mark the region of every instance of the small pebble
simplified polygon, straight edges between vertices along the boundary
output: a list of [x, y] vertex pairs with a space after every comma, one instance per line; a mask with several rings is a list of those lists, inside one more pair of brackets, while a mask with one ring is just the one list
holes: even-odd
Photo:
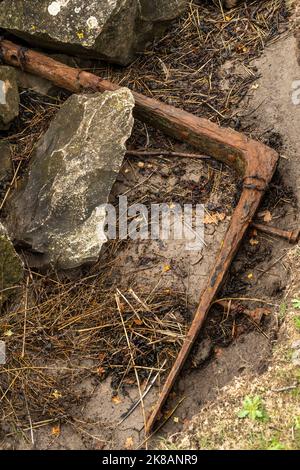
[[293, 342], [291, 347], [293, 348], [291, 349], [300, 349], [300, 339], [298, 340], [297, 340]]

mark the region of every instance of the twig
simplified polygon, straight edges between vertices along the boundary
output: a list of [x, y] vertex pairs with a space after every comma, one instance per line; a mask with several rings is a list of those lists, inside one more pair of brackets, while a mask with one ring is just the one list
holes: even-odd
[[[166, 364], [167, 361], [165, 360], [161, 367], [148, 386], [144, 392], [142, 396], [143, 400], [146, 397], [155, 383], [159, 375], [163, 370], [163, 368]], [[131, 408], [126, 413], [121, 416], [122, 420], [117, 424], [117, 426], [121, 425], [134, 411], [139, 405], [141, 402], [141, 398], [134, 404], [133, 404]]]
[[276, 389], [271, 389], [271, 391], [277, 393], [293, 390], [297, 388], [299, 386], [296, 384], [293, 385], [284, 387]]
[[131, 156], [145, 157], [156, 156], [162, 156], [179, 157], [188, 158], [203, 159], [207, 159], [207, 160], [211, 159], [211, 157], [199, 154], [180, 152], [169, 151], [163, 150], [127, 150], [126, 155]]
[[28, 306], [28, 293], [29, 279], [29, 275], [26, 280], [25, 292], [24, 311], [24, 318], [23, 337], [22, 350], [21, 357], [24, 358], [25, 354], [26, 333], [27, 314]]

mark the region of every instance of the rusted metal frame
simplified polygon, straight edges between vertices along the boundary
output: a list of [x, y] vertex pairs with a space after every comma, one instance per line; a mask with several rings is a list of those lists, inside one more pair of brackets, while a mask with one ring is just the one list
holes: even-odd
[[[206, 286], [201, 294], [199, 304], [185, 341], [164, 385], [156, 405], [147, 423], [147, 432], [151, 431], [204, 323], [211, 305], [220, 287], [238, 249], [246, 231], [258, 208], [264, 193], [274, 173], [278, 159], [277, 153], [264, 145], [230, 129], [224, 129], [209, 121], [140, 94], [133, 92], [136, 104], [134, 112], [136, 118], [161, 130], [170, 136], [188, 143], [196, 148], [202, 153], [210, 156], [232, 167], [243, 179], [243, 190], [238, 204], [234, 212], [227, 232]], [[51, 81], [56, 85], [75, 93], [79, 93], [88, 90], [104, 92], [117, 90], [119, 87], [90, 73], [69, 67], [35, 51], [27, 50], [8, 41], [1, 40], [1, 57], [4, 62], [45, 78]]]

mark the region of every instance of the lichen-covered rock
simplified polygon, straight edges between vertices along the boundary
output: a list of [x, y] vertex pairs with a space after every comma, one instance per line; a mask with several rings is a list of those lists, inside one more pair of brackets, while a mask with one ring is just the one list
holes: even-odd
[[11, 67], [5, 66], [0, 66], [0, 129], [7, 129], [14, 118], [18, 116], [19, 112], [19, 95], [17, 82], [16, 77], [15, 69]]
[[17, 254], [10, 239], [9, 238], [6, 230], [0, 221], [0, 308], [3, 303], [14, 291], [13, 287], [20, 283], [23, 275], [23, 264], [20, 258]]
[[73, 95], [65, 102], [47, 131], [38, 143], [26, 179], [11, 203], [9, 225], [10, 234], [17, 241], [24, 244], [39, 254], [40, 265], [53, 265], [57, 268], [64, 269], [74, 268], [97, 260], [104, 241], [102, 236], [105, 218], [105, 212], [101, 205], [106, 204], [113, 185], [120, 169], [126, 150], [125, 143], [131, 133], [133, 124], [132, 110], [134, 106], [134, 98], [128, 89], [122, 87], [119, 91], [84, 95]]
[[0, 27], [6, 29], [36, 45], [74, 53], [81, 53], [88, 54], [92, 57], [101, 58], [127, 65], [134, 57], [135, 53], [143, 50], [147, 42], [161, 35], [169, 21], [180, 15], [187, 4], [187, 0], [55, 0], [5, 0], [0, 3]]

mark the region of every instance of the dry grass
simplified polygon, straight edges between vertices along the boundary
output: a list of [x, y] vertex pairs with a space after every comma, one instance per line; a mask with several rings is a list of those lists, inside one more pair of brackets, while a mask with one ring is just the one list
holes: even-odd
[[[266, 46], [277, 39], [279, 34], [288, 30], [288, 4], [285, 0], [245, 1], [237, 7], [224, 13], [218, 0], [194, 0], [189, 3], [188, 13], [172, 26], [165, 36], [129, 67], [123, 69], [111, 66], [97, 69], [98, 74], [115, 82], [152, 97], [223, 124], [238, 125], [234, 118], [236, 109], [257, 77], [257, 72], [250, 63], [253, 58], [259, 56]], [[231, 76], [230, 83], [222, 84], [223, 75], [222, 68], [229, 62], [243, 64], [247, 72], [243, 77], [236, 73]]]
[[[58, 275], [44, 277], [27, 269], [27, 281], [20, 299], [0, 316], [0, 335], [6, 341], [8, 362], [0, 370], [1, 433], [21, 432], [29, 426], [29, 418], [33, 424], [41, 421], [58, 420], [65, 422], [71, 421], [76, 414], [73, 406], [85, 399], [76, 389], [76, 385], [88, 378], [93, 378], [98, 382], [111, 373], [114, 393], [118, 394], [125, 385], [135, 384], [135, 370], [142, 382], [149, 380], [163, 364], [168, 368], [178, 353], [186, 332], [186, 323], [183, 316], [179, 313], [182, 300], [167, 292], [127, 289], [116, 282], [110, 263], [116, 255], [115, 247], [111, 246], [110, 260], [105, 267], [96, 267], [86, 276], [77, 281], [62, 278]], [[124, 325], [131, 345], [130, 350], [124, 332]], [[28, 414], [24, 408], [24, 402], [28, 403]]]

